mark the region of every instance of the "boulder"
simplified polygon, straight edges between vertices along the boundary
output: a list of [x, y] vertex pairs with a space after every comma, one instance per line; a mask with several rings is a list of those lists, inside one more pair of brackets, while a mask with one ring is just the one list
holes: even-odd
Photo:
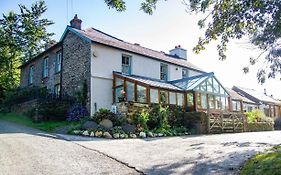
[[95, 133], [93, 132], [91, 132], [90, 135], [91, 137], [95, 137]]
[[159, 137], [163, 137], [165, 135], [162, 133], [158, 133], [157, 136]]
[[123, 139], [125, 138], [125, 134], [120, 134], [120, 138]]
[[147, 135], [149, 137], [154, 137], [153, 133], [152, 132], [148, 132]]
[[92, 121], [87, 121], [82, 125], [82, 129], [87, 130], [93, 130], [98, 128], [98, 124], [96, 122]]
[[73, 134], [77, 135], [81, 134], [81, 131], [79, 130], [75, 130], [74, 129]]
[[104, 132], [103, 135], [103, 137], [108, 139], [112, 139], [112, 137], [110, 133], [108, 132]]
[[120, 134], [118, 133], [114, 133], [113, 136], [113, 138], [117, 139], [120, 138]]
[[100, 125], [107, 129], [114, 127], [113, 126], [113, 124], [111, 120], [107, 119], [103, 119], [100, 123]]
[[122, 126], [123, 131], [125, 131], [127, 133], [134, 133], [136, 129], [136, 126], [131, 124], [126, 124]]
[[132, 138], [137, 138], [137, 135], [135, 134], [130, 134], [129, 137]]
[[89, 132], [87, 130], [83, 132], [82, 135], [85, 136], [89, 136]]
[[96, 131], [95, 134], [96, 137], [102, 137], [103, 136], [103, 132], [101, 131]]
[[139, 135], [141, 138], [146, 138], [146, 133], [144, 132], [140, 132]]

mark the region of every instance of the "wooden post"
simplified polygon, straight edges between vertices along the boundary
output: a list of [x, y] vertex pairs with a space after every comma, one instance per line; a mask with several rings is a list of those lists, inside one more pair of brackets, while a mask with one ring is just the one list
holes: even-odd
[[194, 103], [194, 111], [198, 111], [197, 106], [197, 93], [195, 92], [193, 92], [193, 95], [194, 99], [193, 97]]

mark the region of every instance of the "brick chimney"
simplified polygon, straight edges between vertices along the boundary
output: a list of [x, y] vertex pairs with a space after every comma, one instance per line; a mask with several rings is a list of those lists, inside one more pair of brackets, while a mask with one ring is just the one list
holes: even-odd
[[74, 17], [70, 22], [70, 26], [73, 28], [75, 28], [81, 30], [81, 25], [82, 21], [80, 18], [79, 20], [76, 13]]

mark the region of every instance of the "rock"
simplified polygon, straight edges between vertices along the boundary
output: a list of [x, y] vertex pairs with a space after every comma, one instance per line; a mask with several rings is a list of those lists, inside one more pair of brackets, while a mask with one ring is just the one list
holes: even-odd
[[91, 132], [90, 135], [91, 137], [95, 137], [95, 133], [93, 132]]
[[113, 124], [111, 120], [107, 119], [103, 119], [100, 123], [100, 125], [108, 129], [113, 127]]
[[144, 132], [140, 132], [139, 135], [141, 138], [146, 138], [146, 133]]
[[81, 134], [81, 131], [79, 130], [75, 130], [74, 129], [73, 134], [77, 135]]
[[113, 138], [117, 139], [120, 138], [120, 134], [118, 133], [114, 133], [113, 136]]
[[112, 137], [110, 133], [108, 132], [104, 132], [103, 135], [103, 137], [108, 139], [112, 139]]
[[158, 133], [157, 136], [159, 137], [163, 137], [165, 135], [162, 133]]
[[95, 134], [96, 137], [102, 137], [103, 136], [103, 132], [101, 131], [96, 131]]
[[128, 138], [128, 134], [125, 133], [124, 135], [126, 139]]
[[148, 132], [147, 135], [149, 137], [154, 137], [153, 133], [152, 132]]
[[96, 122], [92, 121], [87, 121], [82, 125], [82, 129], [87, 130], [93, 130], [98, 128], [98, 124]]
[[120, 134], [120, 138], [123, 139], [125, 138], [125, 134]]
[[126, 124], [122, 126], [123, 131], [125, 131], [127, 133], [134, 133], [136, 128], [136, 126], [131, 124]]
[[137, 138], [137, 135], [135, 134], [130, 134], [129, 137], [132, 138]]
[[89, 132], [87, 130], [83, 132], [82, 135], [85, 136], [89, 136]]

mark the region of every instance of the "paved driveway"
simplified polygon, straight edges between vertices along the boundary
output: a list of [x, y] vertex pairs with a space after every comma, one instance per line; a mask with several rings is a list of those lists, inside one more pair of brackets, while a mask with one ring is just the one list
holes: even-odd
[[76, 175], [115, 174], [139, 174], [133, 169], [115, 160], [104, 155], [71, 142], [57, 139], [54, 135], [50, 135], [36, 130], [6, 122], [0, 121], [0, 175], [66, 175]]
[[139, 139], [115, 140], [109, 140], [76, 136], [70, 136], [62, 135], [64, 138], [91, 149], [97, 150], [129, 165], [147, 174], [231, 174], [236, 174], [243, 162], [258, 152], [268, 149], [275, 145], [281, 144], [281, 131], [273, 131], [269, 132], [261, 132], [213, 135], [193, 136], [163, 138]]

